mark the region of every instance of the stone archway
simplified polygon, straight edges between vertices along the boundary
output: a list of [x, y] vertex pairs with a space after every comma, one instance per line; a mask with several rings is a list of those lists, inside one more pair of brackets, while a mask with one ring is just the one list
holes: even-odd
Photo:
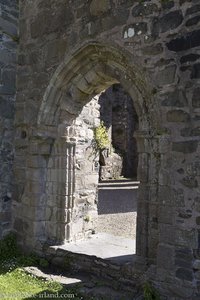
[[[137, 255], [142, 256], [149, 264], [147, 279], [152, 279], [165, 295], [181, 297], [199, 297], [198, 273], [194, 266], [194, 262], [198, 264], [200, 243], [199, 220], [200, 215], [199, 202], [199, 129], [199, 71], [199, 44], [197, 24], [191, 23], [196, 1], [172, 1], [175, 5], [168, 5], [162, 1], [142, 3], [122, 0], [110, 1], [72, 1], [66, 6], [66, 0], [54, 1], [47, 7], [45, 0], [35, 0], [33, 6], [33, 1], [20, 1], [20, 40], [18, 52], [17, 95], [15, 118], [16, 134], [15, 138], [14, 193], [5, 199], [7, 208], [12, 197], [12, 223], [10, 227], [17, 233], [19, 243], [32, 251], [43, 251], [44, 242], [53, 243], [64, 241], [71, 215], [66, 203], [73, 203], [73, 198], [67, 197], [74, 194], [74, 185], [66, 184], [66, 166], [70, 166], [68, 174], [73, 177], [73, 162], [70, 158], [74, 150], [74, 141], [69, 142], [68, 130], [81, 109], [93, 95], [115, 82], [120, 82], [133, 99], [139, 116], [140, 128], [136, 134], [139, 154], [139, 165], [138, 174], [141, 182], [138, 202]], [[9, 87], [9, 76], [5, 76], [5, 88]], [[59, 155], [63, 153], [68, 153], [63, 162]], [[8, 106], [12, 109], [13, 103], [8, 96]], [[52, 179], [47, 189], [47, 178]], [[55, 159], [52, 165], [52, 154]], [[178, 258], [186, 253], [183, 259]], [[58, 191], [58, 177], [60, 183]]]
[[[34, 249], [40, 249], [44, 243], [53, 244], [61, 243], [86, 236], [88, 227], [80, 232], [80, 219], [83, 219], [82, 206], [77, 205], [80, 193], [77, 194], [76, 185], [75, 161], [76, 141], [73, 131], [74, 121], [78, 116], [84, 106], [94, 96], [114, 83], [120, 83], [129, 94], [134, 101], [134, 105], [139, 119], [139, 130], [134, 134], [137, 140], [139, 157], [138, 178], [141, 182], [138, 197], [138, 209], [136, 254], [144, 258], [148, 257], [150, 251], [151, 261], [156, 260], [158, 240], [158, 228], [149, 229], [150, 219], [156, 218], [157, 209], [150, 210], [150, 201], [154, 191], [158, 189], [159, 155], [159, 138], [157, 133], [160, 129], [159, 124], [159, 115], [156, 104], [152, 98], [153, 94], [145, 76], [134, 63], [130, 63], [134, 60], [130, 55], [116, 47], [112, 47], [92, 42], [76, 50], [73, 54], [67, 56], [64, 61], [56, 70], [45, 92], [38, 116], [37, 128], [33, 131], [29, 141], [31, 148], [28, 159], [28, 165], [34, 164], [34, 168], [27, 167], [26, 183], [21, 197], [22, 207], [29, 201], [30, 223], [27, 217], [22, 225], [29, 230], [23, 237], [26, 246], [33, 245]], [[97, 180], [92, 182], [90, 211], [94, 216], [97, 210], [95, 202], [95, 191], [98, 180], [98, 175]], [[14, 229], [22, 221], [15, 218]], [[33, 181], [34, 176], [37, 177], [37, 181]], [[93, 227], [89, 226], [89, 232]], [[158, 202], [154, 206], [158, 207]]]
[[[50, 180], [48, 189], [53, 185], [58, 190], [65, 186], [62, 192], [58, 191], [53, 200], [51, 196], [46, 194], [47, 208], [52, 200], [54, 205], [49, 207], [53, 218], [46, 222], [44, 233], [45, 238], [53, 243], [78, 238], [79, 234], [73, 230], [74, 222], [73, 212], [75, 208], [75, 187], [76, 183], [74, 165], [75, 146], [76, 141], [73, 137], [73, 121], [78, 115], [83, 107], [92, 97], [116, 82], [120, 82], [125, 89], [134, 100], [134, 104], [139, 118], [139, 129], [136, 135], [138, 142], [139, 150], [139, 177], [141, 184], [139, 196], [138, 215], [138, 225], [137, 254], [146, 256], [148, 237], [148, 220], [147, 203], [149, 199], [148, 174], [151, 157], [150, 152], [151, 143], [156, 130], [159, 115], [152, 103], [152, 99], [151, 91], [147, 84], [143, 74], [139, 71], [137, 67], [130, 64], [129, 56], [125, 54], [118, 49], [95, 43], [91, 43], [78, 50], [71, 56], [67, 57], [57, 70], [54, 75], [45, 93], [39, 114], [38, 121], [38, 128], [44, 128], [49, 131], [47, 135], [52, 139], [50, 159], [49, 158], [48, 169], [54, 176], [54, 180], [58, 180], [57, 183], [51, 182], [52, 178]], [[55, 133], [52, 135], [52, 127]], [[93, 190], [97, 182], [94, 182]], [[75, 215], [80, 215], [77, 211]], [[51, 169], [50, 164], [54, 165]]]

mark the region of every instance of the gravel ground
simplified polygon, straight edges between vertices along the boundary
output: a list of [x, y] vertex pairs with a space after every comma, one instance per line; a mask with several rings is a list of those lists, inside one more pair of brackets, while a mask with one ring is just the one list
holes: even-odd
[[136, 219], [137, 213], [135, 212], [130, 212], [126, 213], [108, 214], [103, 214], [98, 216], [98, 232], [102, 232], [124, 237], [134, 239], [136, 238]]

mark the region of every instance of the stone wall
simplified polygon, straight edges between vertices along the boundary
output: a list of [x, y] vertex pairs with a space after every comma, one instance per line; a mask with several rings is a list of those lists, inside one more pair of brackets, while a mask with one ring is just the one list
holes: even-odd
[[83, 109], [72, 125], [68, 129], [69, 133], [68, 136], [75, 145], [74, 154], [74, 180], [73, 205], [71, 215], [71, 219], [68, 225], [69, 229], [69, 235], [65, 240], [75, 240], [82, 239], [87, 237], [96, 231], [97, 223], [97, 207], [98, 195], [97, 188], [99, 180], [99, 151], [95, 148], [94, 129], [100, 125], [100, 116], [98, 100], [99, 98], [99, 94], [83, 107]]
[[17, 0], [9, 0], [5, 1], [1, 0], [0, 3], [0, 238], [7, 233], [11, 225], [11, 203], [12, 195], [13, 175], [12, 171], [13, 167], [14, 141], [14, 127], [13, 123], [14, 119], [15, 91], [16, 61], [16, 52], [18, 41], [17, 29], [18, 15]]
[[[195, 300], [200, 297], [199, 262], [200, 243], [199, 176], [199, 110], [200, 70], [199, 55], [200, 37], [198, 0], [150, 1], [117, 0], [113, 1], [85, 0], [68, 1], [64, 0], [42, 0], [28, 1], [20, 0], [20, 34], [16, 113], [16, 159], [14, 164], [16, 183], [13, 204], [13, 221], [20, 243], [41, 253], [44, 244], [52, 239], [50, 227], [56, 230], [57, 242], [62, 242], [66, 239], [74, 210], [75, 192], [72, 178], [77, 175], [73, 171], [73, 153], [76, 143], [70, 142], [68, 129], [86, 104], [97, 94], [116, 83], [120, 83], [133, 99], [140, 126], [135, 134], [137, 141], [139, 157], [138, 168], [138, 177], [140, 184], [138, 195], [137, 243], [135, 269], [144, 270], [143, 278], [152, 280], [159, 289], [160, 293], [171, 299], [188, 299]], [[50, 157], [55, 154], [54, 174], [64, 175], [62, 182], [55, 181], [47, 190], [47, 174], [50, 167]], [[51, 200], [60, 209], [47, 220], [47, 208]]]

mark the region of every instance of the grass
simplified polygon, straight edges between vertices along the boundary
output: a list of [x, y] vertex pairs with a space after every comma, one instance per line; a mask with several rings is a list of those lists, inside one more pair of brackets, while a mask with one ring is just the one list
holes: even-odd
[[41, 259], [34, 255], [25, 256], [18, 250], [14, 236], [9, 235], [2, 241], [0, 241], [0, 299], [4, 299], [7, 300], [11, 299], [15, 300], [36, 299], [72, 299], [79, 300], [83, 299], [78, 293], [78, 288], [70, 289], [63, 285], [59, 283], [52, 281], [48, 281], [44, 279], [39, 278], [33, 275], [26, 272], [24, 268], [26, 266], [48, 266], [48, 262], [43, 259]]
[[38, 278], [35, 276], [26, 272], [23, 268], [23, 265], [17, 260], [9, 260], [4, 261], [0, 268], [0, 299], [7, 299], [5, 300], [12, 299], [16, 300], [29, 299], [64, 299], [63, 295], [68, 295], [64, 298], [70, 299], [74, 299], [78, 300], [83, 299], [82, 297], [77, 295], [77, 290], [73, 289], [69, 289], [65, 287], [61, 284], [53, 281], [47, 281], [44, 279]]
[[0, 298], [9, 299], [14, 299], [18, 300], [25, 299], [41, 299], [41, 294], [44, 294], [45, 291], [49, 293], [54, 294], [59, 291], [63, 288], [58, 284], [43, 281], [40, 279], [36, 278], [32, 275], [28, 274], [21, 268], [20, 267], [16, 267], [11, 271], [9, 271], [0, 275]]

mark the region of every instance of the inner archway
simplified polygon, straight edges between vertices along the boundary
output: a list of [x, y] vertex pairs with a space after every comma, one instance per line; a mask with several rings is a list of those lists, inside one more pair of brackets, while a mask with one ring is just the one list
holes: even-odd
[[120, 84], [114, 84], [100, 95], [98, 102], [100, 106], [100, 119], [102, 123], [106, 128], [110, 142], [107, 148], [111, 154], [106, 157], [101, 153], [100, 162], [100, 180], [119, 179], [128, 179], [137, 180], [137, 173], [138, 159], [136, 138], [134, 136], [134, 132], [138, 130], [138, 118], [133, 101]]
[[[80, 135], [76, 128], [80, 125], [77, 118], [85, 105], [97, 94], [114, 84], [120, 83], [133, 99], [139, 120], [139, 127], [136, 136], [138, 143], [139, 161], [138, 170], [140, 170], [138, 178], [141, 182], [140, 188], [142, 197], [138, 196], [138, 215], [144, 216], [141, 223], [139, 219], [137, 228], [138, 234], [136, 253], [146, 257], [148, 249], [148, 222], [149, 216], [147, 204], [149, 198], [148, 169], [151, 157], [146, 151], [146, 146], [150, 147], [149, 141], [153, 138], [158, 122], [157, 113], [151, 98], [152, 94], [142, 74], [127, 54], [122, 53], [119, 49], [93, 43], [75, 52], [73, 56], [67, 57], [65, 61], [56, 71], [45, 93], [38, 119], [38, 128], [45, 128], [49, 133], [47, 143], [50, 143], [50, 151], [48, 161], [47, 172], [42, 174], [46, 175], [44, 191], [46, 203], [43, 215], [49, 215], [42, 229], [44, 239], [50, 244], [61, 243], [78, 239], [85, 237], [92, 232], [97, 213], [95, 196], [99, 178], [92, 172], [96, 172], [96, 164], [92, 159], [91, 164], [84, 167], [90, 168], [91, 173], [85, 174], [83, 165], [77, 161], [78, 153], [78, 145], [82, 143], [84, 127]], [[91, 129], [86, 133], [89, 142], [88, 135], [92, 137]], [[84, 154], [90, 149], [86, 147]], [[87, 155], [91, 156], [90, 150]]]

